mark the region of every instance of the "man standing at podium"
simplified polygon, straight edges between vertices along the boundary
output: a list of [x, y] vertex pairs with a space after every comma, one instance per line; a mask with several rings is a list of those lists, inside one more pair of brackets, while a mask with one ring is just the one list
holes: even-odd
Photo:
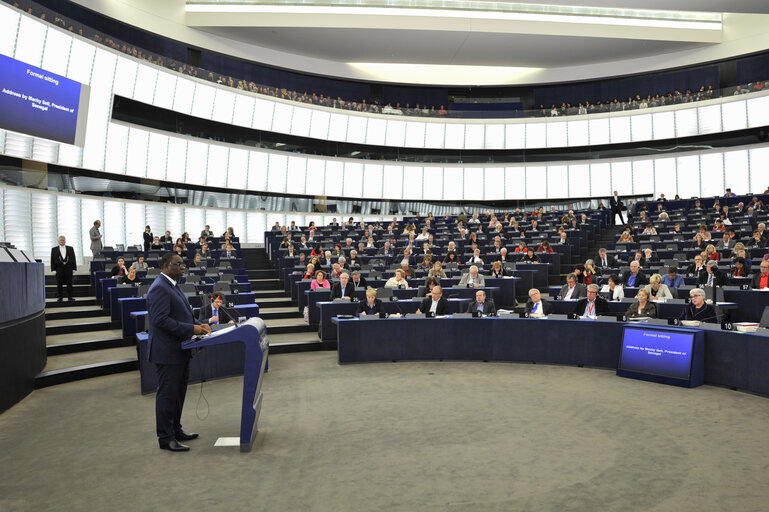
[[187, 388], [189, 372], [190, 351], [181, 349], [181, 343], [188, 340], [194, 335], [211, 333], [209, 324], [200, 324], [195, 318], [190, 304], [178, 285], [184, 274], [184, 266], [182, 258], [176, 252], [163, 255], [161, 275], [155, 279], [147, 294], [148, 324], [148, 360], [156, 365], [157, 379], [156, 410], [156, 428], [160, 448], [172, 451], [188, 451], [189, 447], [180, 442], [197, 438], [198, 434], [184, 432], [180, 421]]

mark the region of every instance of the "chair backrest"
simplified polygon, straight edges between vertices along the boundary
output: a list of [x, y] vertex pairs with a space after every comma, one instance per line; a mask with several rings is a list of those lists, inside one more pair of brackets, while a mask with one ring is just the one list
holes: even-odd
[[673, 299], [677, 299], [679, 297], [678, 288], [670, 286], [668, 288], [673, 298]]
[[419, 298], [424, 298], [426, 295], [426, 287], [425, 285], [421, 285], [418, 287], [417, 296]]
[[664, 266], [667, 267], [674, 266], [677, 268], [679, 264], [677, 259], [665, 259], [663, 263]]
[[765, 328], [769, 328], [769, 306], [766, 306], [763, 311], [760, 321], [760, 326]]
[[224, 282], [220, 281], [216, 283], [214, 283], [213, 290], [214, 292], [225, 293], [230, 293], [231, 289], [229, 285], [229, 282], [225, 281]]
[[147, 293], [148, 292], [151, 285], [147, 284], [143, 285], [140, 285], [138, 288], [137, 296], [141, 298], [142, 298], [146, 297]]
[[155, 277], [159, 276], [161, 272], [161, 268], [148, 268], [147, 272], [146, 277]]
[[687, 259], [686, 254], [684, 253], [675, 253], [674, 256], [674, 258], [680, 262], [681, 261], [686, 261]]
[[235, 280], [235, 276], [234, 273], [229, 272], [225, 272], [220, 274], [219, 278], [219, 282], [223, 282], [228, 283]]
[[117, 251], [124, 251], [125, 249], [125, 248], [124, 244], [116, 244], [115, 248], [116, 248]]
[[180, 289], [186, 294], [194, 294], [196, 293], [196, 289], [194, 283], [183, 283], [179, 285]]
[[378, 288], [376, 289], [377, 293], [377, 298], [381, 299], [379, 300], [389, 299], [393, 297], [393, 291], [391, 288], [381, 287], [383, 288]]

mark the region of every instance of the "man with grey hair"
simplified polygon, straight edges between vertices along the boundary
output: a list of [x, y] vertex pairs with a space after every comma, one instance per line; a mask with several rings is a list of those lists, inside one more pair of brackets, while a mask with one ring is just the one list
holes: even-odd
[[540, 291], [536, 288], [531, 288], [528, 293], [529, 299], [525, 306], [525, 313], [547, 315], [552, 314], [553, 306], [544, 299], [542, 299]]
[[705, 303], [705, 291], [701, 288], [695, 288], [690, 291], [690, 303], [686, 305], [679, 318], [681, 320], [697, 321], [711, 323], [718, 323], [718, 315], [715, 306]]
[[325, 266], [328, 268], [332, 268], [332, 267], [334, 263], [332, 259], [332, 255], [330, 250], [326, 250], [324, 254], [324, 258], [321, 262], [323, 266]]
[[476, 288], [485, 286], [485, 279], [483, 275], [479, 274], [479, 270], [476, 265], [472, 265], [469, 269], [468, 273], [462, 275], [461, 279], [458, 285], [460, 287], [476, 287]]
[[103, 235], [99, 231], [101, 224], [101, 220], [95, 220], [92, 227], [89, 231], [89, 237], [91, 241], [90, 248], [94, 257], [96, 257], [103, 248], [102, 239]]
[[727, 275], [718, 269], [718, 262], [714, 260], [709, 260], [706, 265], [706, 271], [701, 273], [698, 279], [697, 284], [698, 287], [715, 287], [713, 286], [723, 287], [726, 283], [727, 279]]
[[66, 244], [66, 238], [62, 235], [58, 237], [58, 245], [52, 248], [50, 268], [56, 274], [57, 292], [57, 301], [62, 302], [64, 298], [63, 288], [66, 283], [67, 289], [67, 296], [69, 301], [74, 301], [73, 284], [73, 273], [77, 266], [76, 259], [73, 247]]
[[623, 274], [622, 281], [625, 287], [641, 287], [648, 284], [648, 280], [644, 274], [640, 270], [640, 265], [637, 259], [630, 262], [630, 269]]
[[567, 275], [566, 282], [559, 291], [558, 297], [564, 300], [575, 300], [586, 296], [586, 289], [585, 285], [577, 282], [576, 276], [573, 272]]
[[609, 307], [607, 302], [603, 297], [598, 297], [599, 287], [595, 284], [591, 284], [587, 286], [586, 297], [578, 301], [573, 312], [582, 318], [595, 318], [599, 315], [609, 313]]
[[345, 269], [349, 269], [349, 265], [348, 265], [345, 257], [344, 256], [340, 256], [337, 262], [341, 268]]

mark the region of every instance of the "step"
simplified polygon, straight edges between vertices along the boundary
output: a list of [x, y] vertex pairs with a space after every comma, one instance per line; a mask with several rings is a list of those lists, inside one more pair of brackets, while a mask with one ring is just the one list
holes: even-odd
[[73, 319], [46, 320], [46, 336], [52, 335], [103, 330], [110, 329], [114, 327], [109, 316], [94, 317]]
[[42, 372], [35, 377], [35, 389], [39, 389], [55, 385], [91, 378], [138, 370], [139, 368], [139, 361], [134, 357], [109, 361]]
[[46, 298], [46, 309], [53, 308], [61, 308], [72, 307], [73, 305], [82, 306], [94, 306], [99, 304], [94, 296], [84, 296], [82, 297], [76, 297], [76, 301], [71, 301], [65, 300], [59, 303], [56, 298]]
[[285, 291], [281, 289], [269, 290], [254, 290], [252, 287], [252, 291], [254, 294], [256, 303], [259, 303], [260, 300], [264, 298], [280, 298], [285, 299], [286, 297]]
[[76, 367], [102, 363], [110, 361], [136, 358], [137, 355], [135, 346], [124, 346], [111, 348], [70, 353], [50, 356], [47, 359], [46, 365], [42, 373]]
[[[73, 277], [73, 285], [84, 285], [82, 284], [90, 285], [90, 274], [74, 274]], [[55, 274], [46, 274], [45, 277], [45, 285], [52, 285], [56, 286], [57, 283]]]
[[[73, 286], [73, 293], [75, 297], [86, 297], [90, 295], [91, 289], [90, 284], [77, 284]], [[54, 285], [45, 285], [45, 298], [57, 298], [57, 287], [54, 283]], [[63, 291], [66, 296], [67, 290], [66, 286]]]
[[268, 335], [292, 333], [301, 333], [312, 332], [317, 333], [317, 325], [309, 325], [300, 318], [282, 318], [280, 319], [269, 319], [265, 320]]
[[48, 357], [92, 351], [99, 351], [107, 349], [111, 349], [120, 347], [135, 346], [136, 342], [132, 339], [127, 339], [120, 337], [114, 338], [98, 339], [82, 341], [75, 341], [66, 343], [52, 344], [47, 345], [47, 353]]
[[122, 340], [123, 338], [122, 329], [111, 329], [92, 331], [70, 333], [54, 335], [50, 335], [46, 337], [46, 342], [47, 346], [53, 346], [63, 344], [79, 343], [84, 342]]
[[271, 354], [291, 353], [322, 350], [325, 348], [318, 337], [316, 331], [311, 332], [274, 334], [268, 334]]
[[94, 317], [103, 315], [103, 309], [97, 305], [81, 305], [73, 306], [73, 304], [78, 304], [78, 302], [65, 302], [66, 307], [56, 307], [46, 311], [45, 316], [46, 320], [66, 319]]
[[300, 314], [295, 306], [269, 307], [264, 307], [260, 304], [259, 317], [266, 321], [269, 319], [284, 319], [293, 318], [302, 319], [302, 315]]
[[246, 274], [249, 280], [252, 279], [272, 279], [276, 278], [277, 272], [273, 269], [250, 269], [246, 270]]
[[[257, 302], [260, 308], [265, 307], [269, 308], [274, 307], [279, 307], [290, 306], [293, 304], [290, 298], [284, 295], [280, 297], [265, 297], [259, 298]], [[294, 305], [295, 309], [297, 307]]]
[[282, 289], [283, 283], [280, 279], [274, 278], [268, 279], [248, 279], [252, 290], [267, 290]]

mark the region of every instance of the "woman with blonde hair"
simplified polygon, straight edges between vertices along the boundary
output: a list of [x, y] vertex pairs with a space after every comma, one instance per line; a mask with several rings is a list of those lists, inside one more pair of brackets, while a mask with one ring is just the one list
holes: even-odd
[[650, 284], [644, 288], [649, 294], [649, 300], [653, 301], [673, 299], [673, 297], [667, 285], [661, 283], [662, 278], [660, 274], [654, 274], [649, 278]]

